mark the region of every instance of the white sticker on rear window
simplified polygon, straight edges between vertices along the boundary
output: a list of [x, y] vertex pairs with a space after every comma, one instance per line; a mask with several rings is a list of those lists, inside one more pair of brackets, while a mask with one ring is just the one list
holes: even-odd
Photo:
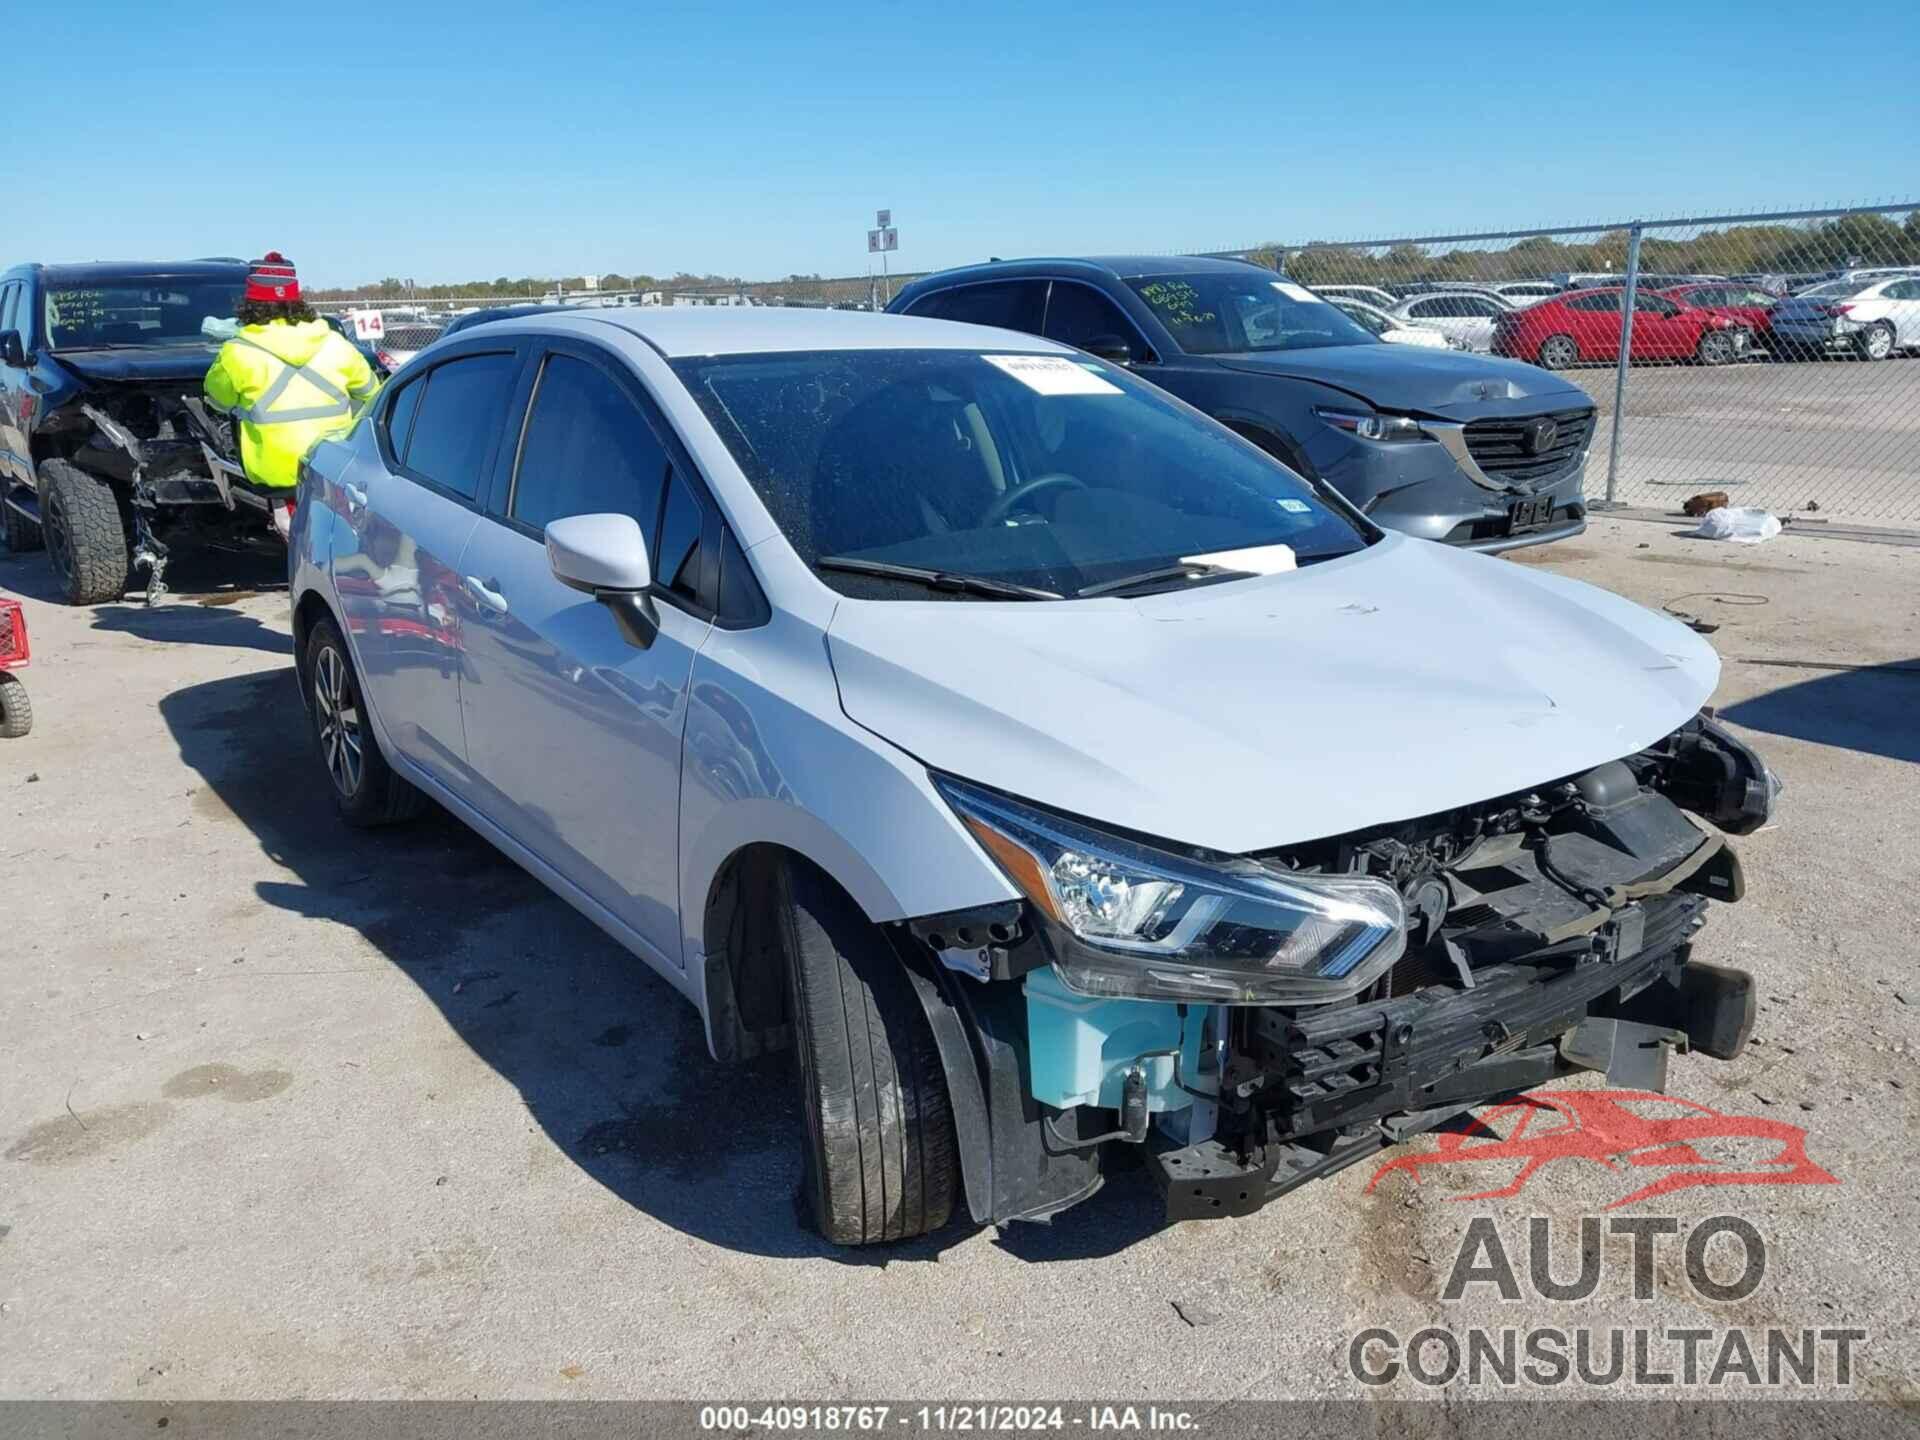
[[1304, 303], [1318, 303], [1320, 298], [1301, 285], [1288, 281], [1276, 281], [1271, 283], [1273, 288], [1294, 301]]
[[1070, 395], [1119, 395], [1124, 392], [1104, 378], [1063, 357], [1027, 355], [984, 355], [984, 360], [1020, 382], [1036, 393], [1049, 396]]

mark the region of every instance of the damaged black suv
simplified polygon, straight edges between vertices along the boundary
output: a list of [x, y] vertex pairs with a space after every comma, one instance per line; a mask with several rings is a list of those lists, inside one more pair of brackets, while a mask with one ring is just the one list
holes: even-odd
[[237, 258], [175, 262], [20, 265], [0, 275], [0, 533], [14, 552], [45, 548], [69, 604], [86, 605], [121, 599], [136, 568], [146, 570], [148, 599], [156, 598], [171, 547], [181, 541], [232, 549], [277, 549], [265, 498], [236, 483], [227, 423], [205, 411], [202, 385], [241, 298], [248, 266]]

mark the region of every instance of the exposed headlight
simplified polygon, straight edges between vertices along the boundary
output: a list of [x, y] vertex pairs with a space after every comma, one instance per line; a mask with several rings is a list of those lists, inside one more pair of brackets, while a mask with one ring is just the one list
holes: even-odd
[[1185, 855], [1113, 834], [951, 778], [935, 777], [935, 784], [962, 821], [1049, 925], [1058, 977], [1070, 989], [1086, 995], [1229, 1004], [1318, 1004], [1344, 999], [1366, 988], [1402, 954], [1404, 946], [1404, 906], [1396, 889], [1381, 880], [1356, 876], [1295, 875], [1239, 858], [1211, 859]]
[[1326, 407], [1315, 407], [1315, 414], [1334, 427], [1370, 440], [1379, 441], [1415, 441], [1429, 438], [1416, 421], [1408, 417], [1387, 414], [1361, 413]]

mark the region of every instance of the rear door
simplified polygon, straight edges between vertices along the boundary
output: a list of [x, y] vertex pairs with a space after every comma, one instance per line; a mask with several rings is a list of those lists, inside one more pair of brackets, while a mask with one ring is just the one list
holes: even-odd
[[[679, 781], [688, 684], [694, 656], [711, 628], [711, 597], [718, 587], [719, 515], [639, 380], [621, 358], [586, 341], [542, 341], [524, 428], [462, 562], [460, 612], [467, 670], [462, 695], [467, 750], [481, 809], [515, 839], [613, 914], [662, 966], [681, 967], [677, 874]], [[608, 607], [554, 579], [544, 549], [544, 525], [555, 519], [593, 513], [623, 513], [637, 521], [653, 552], [659, 634], [643, 649], [626, 639]]]
[[398, 753], [460, 796], [469, 794], [459, 693], [467, 662], [458, 608], [460, 576], [456, 566], [477, 522], [479, 505], [497, 461], [522, 357], [520, 350], [495, 343], [454, 352], [384, 393], [373, 421], [377, 454], [361, 456], [339, 479], [351, 548], [336, 549], [333, 564], [335, 585], [370, 702]]
[[1619, 354], [1623, 317], [1621, 291], [1579, 291], [1562, 302], [1562, 309], [1570, 322], [1583, 357], [1613, 359]]

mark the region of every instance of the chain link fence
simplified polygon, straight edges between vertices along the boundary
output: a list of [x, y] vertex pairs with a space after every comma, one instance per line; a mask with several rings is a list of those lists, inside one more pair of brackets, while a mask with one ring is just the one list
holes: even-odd
[[[1593, 504], [1675, 509], [1695, 493], [1724, 492], [1731, 503], [1835, 521], [1920, 526], [1920, 204], [1711, 217], [1462, 235], [1273, 245], [1207, 253], [1252, 259], [1320, 292], [1391, 343], [1426, 344], [1500, 355], [1552, 369], [1591, 395], [1598, 410], [1585, 487]], [[478, 308], [545, 302], [596, 305], [796, 305], [865, 308], [882, 300], [876, 277], [789, 276], [787, 280], [636, 291], [315, 302], [348, 324], [353, 309], [383, 312], [382, 347], [397, 361]]]
[[1262, 247], [1233, 253], [1270, 265], [1324, 295], [1392, 343], [1435, 344], [1504, 356], [1555, 370], [1593, 396], [1599, 416], [1585, 484], [1593, 503], [1674, 509], [1695, 493], [1724, 492], [1733, 503], [1842, 522], [1920, 524], [1920, 206], [1907, 205], [1635, 222], [1582, 228]]

